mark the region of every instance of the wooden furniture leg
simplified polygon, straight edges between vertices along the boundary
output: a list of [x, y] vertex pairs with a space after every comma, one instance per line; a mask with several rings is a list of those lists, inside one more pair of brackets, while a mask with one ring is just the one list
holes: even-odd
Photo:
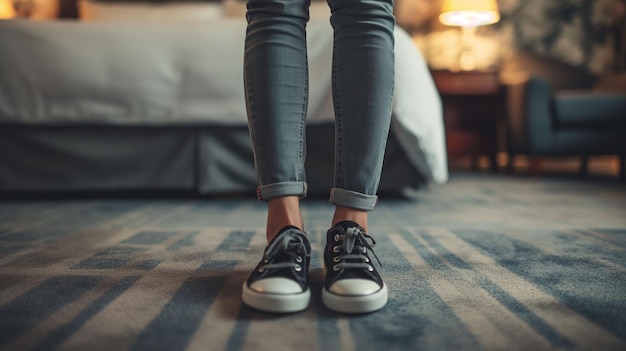
[[579, 171], [581, 176], [587, 176], [589, 171], [588, 167], [589, 165], [589, 156], [585, 155], [580, 157], [580, 167]]
[[508, 157], [506, 169], [506, 173], [509, 174], [513, 174], [515, 170], [515, 159], [516, 155], [514, 154], [509, 154]]
[[542, 163], [543, 165], [542, 159], [541, 159], [537, 157], [530, 157], [530, 172], [532, 176], [537, 176], [535, 177], [541, 176], [542, 170]]
[[497, 154], [496, 152], [492, 152], [489, 156], [490, 162], [490, 169], [492, 173], [497, 173], [498, 171], [498, 163]]
[[471, 170], [475, 172], [480, 170], [480, 163], [479, 161], [480, 159], [478, 155], [472, 155], [471, 158]]

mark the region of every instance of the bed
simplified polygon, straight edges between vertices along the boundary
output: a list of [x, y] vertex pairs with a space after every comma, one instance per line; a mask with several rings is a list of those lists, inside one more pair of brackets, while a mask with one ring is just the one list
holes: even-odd
[[[41, 21], [23, 20], [0, 20], [0, 192], [182, 190], [200, 194], [255, 193], [256, 179], [246, 119], [242, 74], [245, 23], [243, 7], [225, 3], [211, 3], [219, 7], [210, 20], [110, 20], [100, 18], [62, 19]], [[424, 60], [406, 33], [396, 28], [396, 87], [391, 128], [380, 188], [381, 193], [403, 193], [432, 182], [444, 183], [448, 176], [440, 99]], [[310, 99], [307, 120], [307, 180], [311, 194], [326, 194], [332, 185], [334, 131], [330, 76], [332, 32], [327, 15], [312, 15], [307, 27], [310, 71]], [[156, 11], [160, 5], [151, 5], [149, 11]]]

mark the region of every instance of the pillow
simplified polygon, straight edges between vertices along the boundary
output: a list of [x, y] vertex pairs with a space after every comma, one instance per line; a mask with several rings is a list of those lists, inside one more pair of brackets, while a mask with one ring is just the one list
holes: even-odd
[[220, 3], [209, 3], [187, 2], [165, 3], [111, 2], [106, 2], [91, 0], [79, 0], [79, 18], [83, 21], [106, 21], [161, 22], [194, 21], [205, 21], [217, 19], [223, 17], [223, 10]]

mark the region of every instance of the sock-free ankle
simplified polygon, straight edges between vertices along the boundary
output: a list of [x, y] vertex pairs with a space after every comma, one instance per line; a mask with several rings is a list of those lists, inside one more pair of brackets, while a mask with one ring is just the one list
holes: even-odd
[[272, 238], [272, 240], [288, 230], [295, 230], [300, 231], [306, 234], [304, 231], [297, 227], [293, 225], [287, 225], [279, 230]]
[[356, 227], [362, 229], [364, 228], [359, 225], [359, 224], [353, 221], [346, 220], [342, 221], [341, 221], [335, 224], [335, 226], [339, 226], [346, 230], [349, 228], [353, 228]]

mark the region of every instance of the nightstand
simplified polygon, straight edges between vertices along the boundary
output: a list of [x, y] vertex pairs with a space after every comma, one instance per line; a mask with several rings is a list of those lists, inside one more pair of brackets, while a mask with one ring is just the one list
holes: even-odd
[[446, 142], [449, 159], [465, 156], [472, 156], [472, 168], [477, 169], [479, 156], [485, 155], [489, 156], [492, 171], [497, 171], [497, 154], [499, 146], [504, 143], [500, 139], [502, 127], [505, 119], [506, 106], [505, 89], [499, 78], [498, 71], [466, 71], [456, 72], [435, 70], [431, 72], [438, 90], [442, 98], [444, 113], [444, 120], [446, 131]]

